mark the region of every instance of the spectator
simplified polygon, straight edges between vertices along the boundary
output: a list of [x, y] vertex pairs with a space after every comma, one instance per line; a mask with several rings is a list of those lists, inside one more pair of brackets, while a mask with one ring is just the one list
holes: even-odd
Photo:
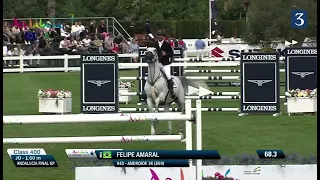
[[77, 51], [80, 51], [82, 53], [89, 53], [88, 48], [87, 48], [83, 46], [83, 42], [81, 40], [80, 36], [77, 36], [76, 39], [77, 47]]
[[71, 37], [70, 35], [70, 43], [68, 48], [71, 50], [72, 50], [72, 52], [78, 51], [76, 50], [77, 48], [77, 42], [72, 35]]
[[183, 52], [184, 51], [188, 48], [186, 48], [186, 43], [181, 39], [183, 38], [179, 38], [178, 45], [178, 47], [182, 48]]
[[62, 37], [69, 37], [69, 33], [67, 32], [67, 28], [70, 26], [68, 25], [64, 22], [61, 26], [60, 31], [62, 33], [60, 33]]
[[[29, 56], [40, 56], [39, 51], [37, 48], [37, 45], [36, 44], [32, 44], [32, 46], [28, 47], [26, 51], [26, 54], [24, 55]], [[32, 65], [33, 63], [33, 59], [30, 59], [29, 61], [29, 65]], [[38, 67], [40, 64], [40, 59], [37, 59], [37, 63], [36, 63]]]
[[95, 21], [91, 21], [90, 23], [89, 30], [89, 34], [96, 34], [97, 33], [97, 29], [96, 26]]
[[111, 53], [114, 47], [115, 47], [114, 42], [114, 37], [112, 33], [110, 33], [105, 39], [105, 49], [109, 50]]
[[[133, 38], [135, 39], [132, 39], [132, 41], [129, 46], [131, 54], [133, 54], [140, 55], [138, 54], [139, 52], [139, 47], [137, 39]], [[133, 61], [136, 63], [138, 59], [138, 57], [133, 57]]]
[[172, 40], [174, 44], [174, 47], [178, 47], [178, 40], [176, 38], [172, 37]]
[[83, 44], [83, 46], [89, 48], [90, 44], [91, 44], [91, 40], [87, 34], [85, 37], [86, 38], [82, 40]]
[[50, 51], [49, 48], [50, 50], [50, 45], [43, 36], [43, 33], [40, 33], [36, 42], [37, 49], [39, 50], [39, 54], [41, 55], [45, 55]]
[[6, 38], [4, 38], [7, 42], [11, 44], [15, 39], [15, 37], [13, 33], [11, 31], [8, 25], [4, 25], [3, 30], [3, 36]]
[[66, 38], [68, 37], [64, 37], [64, 39], [60, 41], [59, 47], [59, 51], [63, 53], [63, 54], [67, 54], [69, 50], [69, 44], [70, 44], [68, 39]]
[[98, 49], [99, 53], [102, 53], [104, 49], [103, 47], [102, 40], [99, 39], [98, 35], [95, 35], [95, 38], [93, 42], [94, 48]]
[[84, 24], [83, 26], [81, 21], [78, 22], [79, 26], [79, 29], [80, 37], [85, 37], [86, 34], [87, 36], [87, 31], [85, 27], [84, 28]]
[[75, 22], [75, 23], [76, 24], [72, 25], [71, 30], [71, 34], [72, 36], [76, 36], [80, 35], [80, 27], [78, 23], [79, 22]]
[[200, 58], [202, 58], [203, 54], [203, 52], [206, 46], [203, 40], [202, 41], [200, 37], [197, 41], [196, 39], [195, 45], [197, 52], [197, 56], [198, 60]]
[[230, 38], [230, 43], [238, 43], [238, 41], [235, 35]]
[[99, 32], [103, 40], [107, 35], [107, 29], [105, 25], [105, 22], [102, 20], [100, 23], [99, 28]]

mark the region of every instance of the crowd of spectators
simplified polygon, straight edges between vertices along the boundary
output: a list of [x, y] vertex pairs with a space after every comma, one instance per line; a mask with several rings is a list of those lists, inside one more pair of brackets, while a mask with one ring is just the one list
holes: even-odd
[[[48, 56], [68, 54], [99, 53], [138, 53], [139, 46], [138, 43], [138, 39], [134, 38], [127, 41], [121, 34], [116, 35], [108, 31], [104, 21], [101, 21], [99, 25], [96, 25], [95, 21], [91, 21], [88, 26], [84, 26], [80, 20], [71, 25], [64, 23], [62, 23], [60, 27], [54, 27], [49, 20], [47, 21], [45, 26], [34, 28], [30, 28], [26, 26], [19, 27], [18, 25], [11, 25], [7, 22], [3, 22], [3, 56]], [[172, 47], [181, 47], [185, 50], [186, 46], [182, 39], [176, 39], [172, 37], [166, 37], [166, 40], [170, 43]], [[41, 60], [25, 60], [24, 64], [25, 66], [34, 65], [39, 65]], [[18, 61], [5, 61], [5, 66], [13, 66], [18, 65]], [[137, 62], [137, 58], [133, 58], [133, 62]]]
[[[61, 28], [53, 27], [49, 21], [45, 24], [50, 25], [48, 26], [39, 28], [19, 27], [15, 25], [10, 26], [9, 22], [3, 22], [3, 56], [17, 56], [21, 55], [26, 56], [39, 56], [71, 54], [94, 53], [131, 53], [130, 45], [121, 34], [115, 35], [109, 32], [108, 31], [104, 21], [99, 22], [101, 23], [96, 28], [94, 21], [91, 22], [89, 26], [85, 27], [80, 21], [76, 22], [71, 26], [65, 23], [61, 24]], [[32, 60], [24, 62], [26, 66], [32, 64]], [[6, 66], [11, 66], [15, 64], [11, 61], [9, 64], [5, 63]], [[39, 64], [39, 59], [34, 63]]]

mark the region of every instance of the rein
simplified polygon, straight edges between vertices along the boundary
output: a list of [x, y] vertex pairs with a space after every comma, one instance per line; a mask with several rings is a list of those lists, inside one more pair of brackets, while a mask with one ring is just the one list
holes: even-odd
[[[151, 75], [149, 71], [148, 74], [148, 76], [149, 74], [151, 78], [150, 79], [151, 79], [153, 80], [149, 80], [149, 79], [149, 77], [147, 81], [151, 86], [155, 86], [154, 85], [161, 77], [162, 75], [160, 70], [158, 76], [154, 81], [153, 81], [155, 73], [155, 67], [156, 69], [155, 64], [155, 63], [152, 64], [153, 66], [153, 72]], [[149, 68], [151, 65], [151, 64], [149, 64]]]

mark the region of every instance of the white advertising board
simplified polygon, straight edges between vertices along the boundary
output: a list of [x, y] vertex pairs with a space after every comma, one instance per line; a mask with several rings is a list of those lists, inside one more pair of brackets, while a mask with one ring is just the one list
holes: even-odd
[[[317, 165], [288, 165], [281, 167], [277, 165], [256, 165], [258, 166], [250, 165], [246, 166], [240, 165], [227, 165], [225, 166], [203, 166], [203, 173], [202, 173], [204, 177], [213, 176], [217, 172], [224, 176], [231, 177], [235, 179], [242, 180], [299, 180], [303, 179], [310, 180], [317, 180]], [[111, 178], [119, 180], [184, 180], [196, 180], [196, 167], [182, 168], [166, 168], [162, 167], [148, 168], [126, 168], [126, 174], [118, 167], [76, 167], [75, 172], [75, 180], [107, 180]]]
[[[214, 43], [209, 46], [208, 47], [207, 45], [205, 50], [211, 51], [212, 56], [215, 57], [231, 57], [240, 58], [241, 49], [244, 52], [258, 52], [261, 48], [261, 46], [251, 46], [247, 44], [243, 43]], [[195, 43], [197, 39], [184, 39], [183, 41], [186, 43], [187, 51], [194, 51], [196, 50], [195, 45]], [[284, 43], [279, 43], [273, 47], [276, 51], [281, 53], [281, 56], [285, 56], [284, 51], [285, 47]], [[302, 44], [302, 46], [316, 46], [316, 43], [307, 43], [307, 42]], [[208, 43], [206, 39], [202, 39], [206, 44]]]

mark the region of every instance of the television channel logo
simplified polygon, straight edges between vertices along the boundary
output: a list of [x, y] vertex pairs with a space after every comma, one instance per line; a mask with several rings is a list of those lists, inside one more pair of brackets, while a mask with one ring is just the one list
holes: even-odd
[[304, 29], [308, 28], [308, 12], [305, 10], [292, 10], [291, 15], [291, 27], [295, 29]]
[[109, 159], [112, 158], [112, 152], [110, 151], [103, 151], [103, 157], [101, 158], [105, 159]]

